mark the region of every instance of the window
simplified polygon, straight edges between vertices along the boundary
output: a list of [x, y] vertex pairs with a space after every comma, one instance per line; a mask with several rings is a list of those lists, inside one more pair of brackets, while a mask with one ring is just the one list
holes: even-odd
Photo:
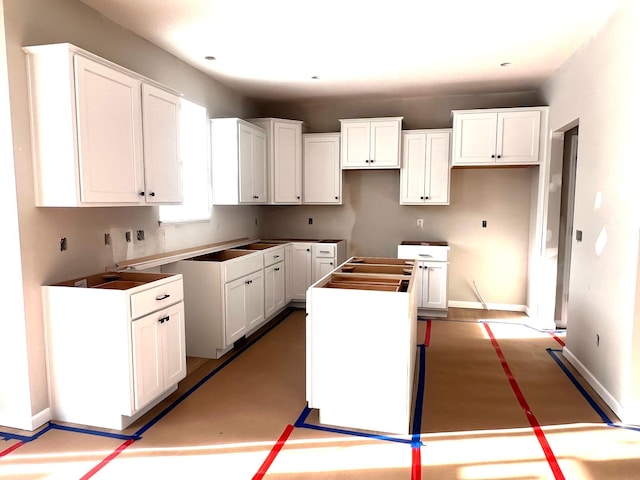
[[159, 209], [159, 218], [161, 222], [184, 222], [209, 220], [211, 212], [211, 194], [208, 146], [208, 118], [206, 108], [185, 99], [181, 99], [180, 122], [180, 152], [182, 164], [183, 190], [183, 205], [161, 205]]

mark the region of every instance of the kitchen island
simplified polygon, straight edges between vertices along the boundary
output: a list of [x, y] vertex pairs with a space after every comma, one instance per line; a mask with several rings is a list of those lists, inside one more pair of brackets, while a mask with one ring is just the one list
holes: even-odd
[[311, 286], [307, 292], [306, 356], [306, 393], [309, 407], [319, 409], [320, 424], [408, 435], [410, 426], [416, 347], [417, 312], [415, 296], [416, 274], [415, 261], [389, 258], [353, 257]]

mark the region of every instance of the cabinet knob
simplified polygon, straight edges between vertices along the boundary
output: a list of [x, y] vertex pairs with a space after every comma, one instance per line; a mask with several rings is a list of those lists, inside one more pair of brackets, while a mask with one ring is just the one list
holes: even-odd
[[495, 158], [495, 155], [493, 154], [492, 153], [491, 158]]
[[152, 197], [154, 197], [156, 195], [155, 192], [151, 192], [148, 194]]
[[280, 271], [280, 268], [274, 268], [274, 271]]
[[139, 196], [144, 196], [145, 194], [145, 192], [144, 191], [140, 191], [139, 194]]
[[330, 262], [329, 265], [333, 266], [333, 262]]
[[311, 250], [308, 248], [305, 250], [308, 252]]
[[252, 197], [255, 199], [259, 199], [259, 196], [255, 195]]
[[337, 196], [335, 196], [335, 199], [337, 200], [340, 198]]
[[497, 158], [501, 158], [501, 155], [497, 155]]
[[371, 158], [370, 163], [374, 163], [375, 161], [376, 160], [372, 159]]
[[427, 197], [426, 195], [425, 199], [429, 199], [428, 195]]
[[298, 196], [295, 198], [299, 199], [302, 197]]
[[426, 197], [422, 196], [419, 198], [423, 200], [423, 199]]

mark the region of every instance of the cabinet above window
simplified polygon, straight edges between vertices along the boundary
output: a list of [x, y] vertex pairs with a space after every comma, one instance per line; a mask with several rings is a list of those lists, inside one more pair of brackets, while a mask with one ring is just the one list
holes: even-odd
[[179, 94], [159, 84], [69, 44], [54, 44], [23, 48], [27, 56], [36, 200], [36, 206], [119, 206], [180, 203], [182, 199], [181, 163], [178, 148], [179, 110]]

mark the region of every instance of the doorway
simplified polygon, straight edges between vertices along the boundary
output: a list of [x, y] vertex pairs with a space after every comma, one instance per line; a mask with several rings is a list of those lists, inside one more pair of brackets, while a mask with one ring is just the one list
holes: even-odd
[[574, 210], [575, 200], [575, 191], [578, 149], [578, 125], [564, 133], [564, 142], [562, 172], [561, 203], [560, 208], [556, 291], [555, 320], [557, 328], [567, 328], [568, 320], [568, 311], [569, 291]]

